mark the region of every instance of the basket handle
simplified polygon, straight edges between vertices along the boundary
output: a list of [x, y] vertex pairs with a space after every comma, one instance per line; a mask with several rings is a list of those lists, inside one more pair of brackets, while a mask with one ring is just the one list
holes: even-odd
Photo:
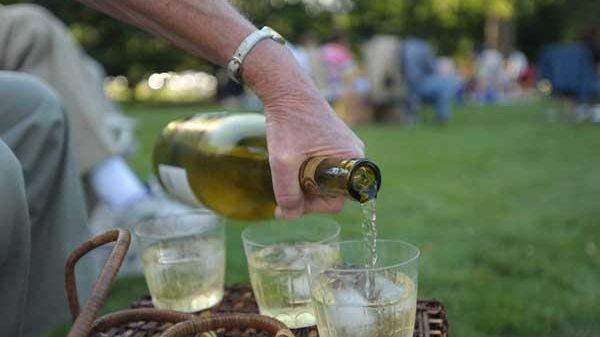
[[254, 328], [274, 333], [276, 337], [294, 337], [293, 333], [281, 322], [272, 318], [255, 314], [237, 314], [221, 314], [206, 318], [197, 318], [179, 323], [168, 329], [163, 332], [160, 337], [183, 337], [190, 336], [222, 328], [229, 329], [233, 329], [243, 327]]
[[153, 321], [163, 323], [177, 323], [195, 318], [193, 314], [169, 310], [149, 308], [141, 308], [139, 309], [129, 309], [107, 314], [97, 319], [93, 324], [92, 331], [105, 331], [113, 327], [115, 327], [129, 323], [143, 321]]
[[[119, 270], [129, 247], [131, 238], [130, 234], [127, 230], [119, 229], [111, 229], [85, 242], [75, 249], [70, 255], [67, 261], [65, 269], [65, 277], [67, 297], [72, 316], [74, 322], [69, 332], [68, 337], [83, 337], [88, 335], [92, 327], [92, 324], [100, 308], [108, 295], [112, 282]], [[113, 241], [117, 241], [96, 282], [89, 298], [85, 304], [84, 309], [80, 312], [75, 275], [75, 265], [81, 257], [95, 248]]]

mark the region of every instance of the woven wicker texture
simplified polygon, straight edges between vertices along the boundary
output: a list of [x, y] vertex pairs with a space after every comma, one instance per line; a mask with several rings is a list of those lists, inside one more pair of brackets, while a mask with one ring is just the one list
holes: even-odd
[[[130, 234], [123, 230], [110, 230], [85, 242], [74, 250], [69, 257], [65, 269], [67, 295], [74, 323], [67, 337], [82, 337], [86, 336], [101, 337], [157, 337], [162, 334], [167, 337], [318, 337], [317, 327], [308, 327], [291, 332], [280, 322], [271, 318], [259, 315], [255, 299], [250, 287], [243, 285], [230, 286], [225, 291], [224, 299], [216, 306], [210, 309], [193, 314], [154, 309], [149, 296], [134, 303], [131, 309], [109, 314], [96, 319], [97, 314], [108, 294], [112, 283], [122, 263], [130, 242]], [[110, 242], [116, 242], [87, 302], [81, 310], [79, 304], [74, 269], [78, 260], [88, 252]], [[444, 307], [437, 300], [418, 300], [414, 337], [448, 337], [448, 324]]]
[[[436, 300], [418, 300], [414, 337], [448, 337], [448, 323], [445, 310], [442, 304]], [[199, 312], [195, 316], [206, 318], [213, 317], [217, 314], [232, 313], [258, 313], [258, 308], [254, 297], [251, 288], [245, 285], [233, 285], [226, 288], [224, 299], [216, 306], [208, 310]], [[126, 324], [111, 328], [105, 331], [96, 331], [92, 336], [96, 337], [157, 337], [166, 329], [174, 324], [146, 321], [138, 321], [138, 322]], [[196, 337], [273, 337], [272, 333], [255, 329], [235, 329], [231, 330], [219, 329], [209, 333], [197, 334]], [[292, 330], [296, 337], [319, 337], [316, 327], [309, 327], [301, 329]], [[132, 308], [153, 308], [152, 301], [148, 295], [132, 304]]]
[[[130, 242], [130, 235], [128, 231], [118, 229], [105, 232], [81, 244], [69, 255], [65, 268], [65, 282], [68, 300], [74, 322], [67, 337], [86, 337], [92, 335], [103, 335], [110, 334], [115, 335], [134, 336], [155, 335], [157, 330], [163, 330], [162, 337], [184, 337], [197, 335], [202, 336], [214, 336], [219, 329], [233, 330], [245, 327], [259, 329], [277, 337], [294, 337], [291, 331], [282, 323], [272, 318], [251, 313], [223, 313], [219, 315], [207, 317], [200, 317], [189, 314], [174, 311], [145, 308], [124, 310], [106, 315], [96, 319], [98, 311], [104, 302], [110, 290], [113, 281], [122, 263]], [[79, 303], [75, 275], [75, 266], [79, 259], [91, 250], [111, 242], [116, 242], [100, 274], [89, 298], [82, 310]]]

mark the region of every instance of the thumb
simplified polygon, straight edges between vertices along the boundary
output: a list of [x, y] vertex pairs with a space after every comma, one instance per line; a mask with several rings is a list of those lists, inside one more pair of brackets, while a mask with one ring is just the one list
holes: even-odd
[[288, 156], [280, 156], [274, 155], [269, 158], [271, 170], [274, 193], [278, 205], [275, 212], [276, 218], [291, 219], [300, 217], [304, 212], [304, 196], [299, 184], [298, 177], [301, 161]]

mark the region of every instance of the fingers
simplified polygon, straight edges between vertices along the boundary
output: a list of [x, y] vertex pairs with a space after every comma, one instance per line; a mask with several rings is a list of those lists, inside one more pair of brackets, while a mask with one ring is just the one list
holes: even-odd
[[305, 199], [304, 211], [307, 213], [313, 212], [318, 213], [337, 213], [342, 210], [345, 201], [345, 197], [326, 198], [328, 197], [315, 197], [317, 196]]
[[273, 187], [277, 203], [277, 207], [275, 211], [276, 217], [284, 219], [292, 219], [300, 217], [304, 212], [304, 196], [299, 184], [298, 173], [301, 163], [289, 157], [270, 156], [269, 161], [272, 175]]

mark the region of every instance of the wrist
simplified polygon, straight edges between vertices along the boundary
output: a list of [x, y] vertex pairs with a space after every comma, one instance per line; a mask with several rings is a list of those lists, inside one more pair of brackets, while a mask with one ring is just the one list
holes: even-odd
[[269, 27], [266, 26], [259, 30], [256, 30], [247, 36], [240, 44], [228, 62], [227, 67], [227, 71], [230, 78], [237, 83], [242, 83], [241, 72], [242, 65], [246, 57], [253, 48], [264, 39], [271, 39], [282, 45], [285, 45], [285, 39], [278, 33]]
[[251, 87], [266, 107], [273, 104], [280, 105], [286, 102], [293, 103], [297, 97], [305, 97], [315, 96], [320, 98], [320, 95], [310, 80], [299, 66], [291, 52], [285, 47], [271, 40], [263, 40], [254, 47], [246, 57], [243, 65], [241, 74], [244, 81], [247, 85]]

